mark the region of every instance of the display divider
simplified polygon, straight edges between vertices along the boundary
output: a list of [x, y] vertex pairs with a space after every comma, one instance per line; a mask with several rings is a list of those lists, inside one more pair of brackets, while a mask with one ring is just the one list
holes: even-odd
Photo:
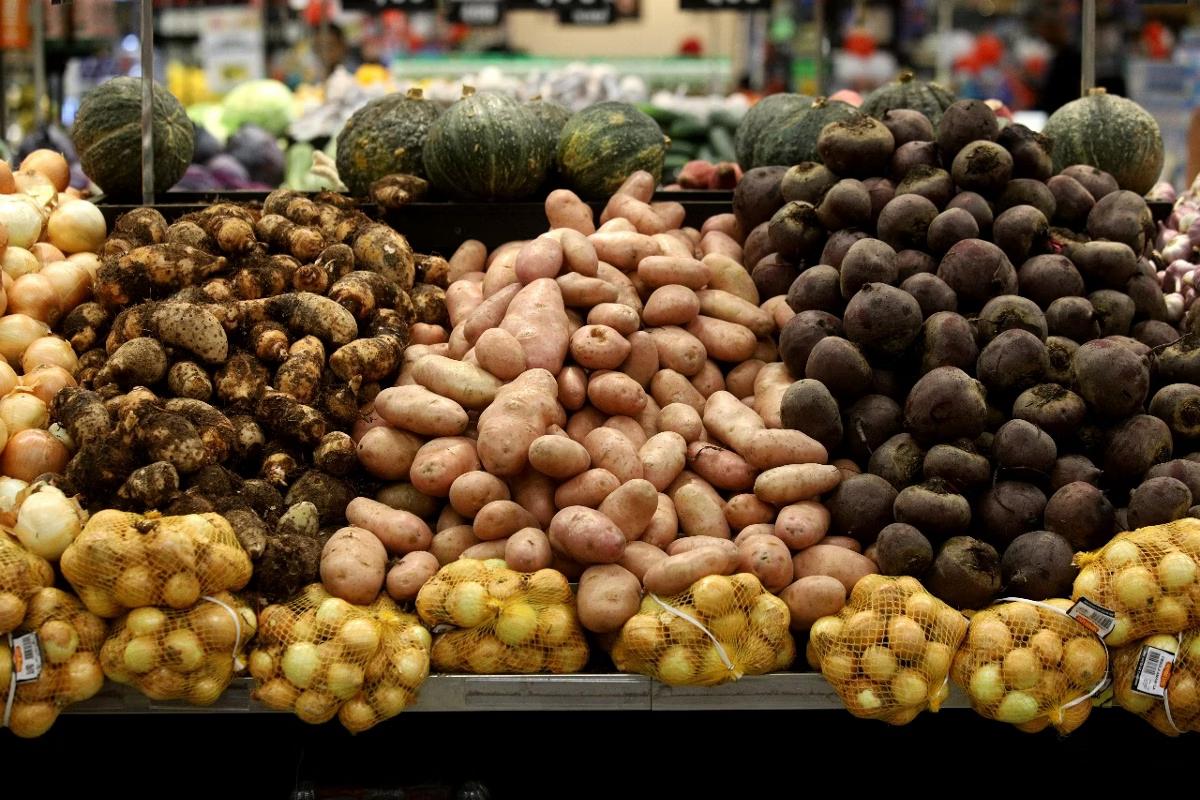
[[141, 84], [142, 92], [141, 127], [142, 201], [144, 205], [153, 205], [155, 196], [154, 147], [153, 115], [154, 107], [153, 90], [154, 74], [152, 0], [141, 0], [140, 19]]

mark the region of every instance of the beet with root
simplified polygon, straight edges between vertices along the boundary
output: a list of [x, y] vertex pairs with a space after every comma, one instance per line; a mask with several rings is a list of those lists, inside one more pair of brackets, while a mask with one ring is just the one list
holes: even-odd
[[1056, 462], [1050, 476], [1050, 490], [1054, 492], [1071, 483], [1080, 482], [1095, 486], [1099, 484], [1101, 476], [1101, 470], [1094, 465], [1092, 461], [1085, 456], [1079, 455], [1066, 455], [1060, 457]]
[[948, 208], [933, 219], [927, 230], [927, 245], [932, 253], [943, 254], [960, 241], [977, 238], [980, 234], [978, 222], [967, 210], [960, 208]]
[[894, 523], [882, 528], [875, 542], [875, 559], [882, 575], [908, 575], [916, 577], [923, 575], [933, 562], [933, 549], [928, 539], [917, 529], [911, 525], [900, 523]]
[[803, 201], [790, 201], [772, 216], [768, 229], [768, 236], [772, 250], [788, 260], [805, 260], [815, 256], [824, 244], [826, 233], [817, 214], [816, 207]]
[[1149, 389], [1150, 372], [1147, 360], [1136, 355], [1120, 345], [1109, 340], [1100, 339], [1082, 344], [1073, 356], [1072, 364], [1079, 388], [1079, 392], [1093, 412], [1104, 418], [1119, 419], [1135, 414], [1144, 407]]
[[954, 181], [946, 170], [933, 166], [918, 165], [911, 168], [897, 184], [895, 192], [896, 196], [915, 194], [930, 200], [938, 209], [943, 208], [955, 195]]
[[1190, 491], [1194, 500], [1200, 497], [1200, 463], [1186, 459], [1175, 459], [1156, 465], [1146, 472], [1146, 479], [1165, 477], [1175, 478], [1184, 484]]
[[1110, 431], [1104, 454], [1104, 472], [1113, 482], [1131, 484], [1138, 482], [1152, 466], [1171, 459], [1173, 447], [1171, 433], [1165, 422], [1154, 416], [1139, 414], [1125, 420]]
[[909, 524], [933, 538], [943, 538], [961, 534], [968, 529], [971, 519], [971, 508], [966, 498], [955, 491], [947, 481], [931, 477], [923, 483], [904, 488], [897, 496], [893, 509], [896, 522]]
[[780, 410], [783, 427], [802, 431], [818, 441], [831, 452], [840, 444], [843, 434], [842, 422], [837, 403], [824, 384], [816, 380], [802, 379], [793, 383], [785, 392], [782, 399]]
[[1090, 241], [1073, 245], [1068, 251], [1068, 255], [1081, 274], [1090, 281], [1114, 289], [1123, 289], [1128, 282], [1138, 271], [1138, 258], [1134, 251], [1125, 243], [1114, 241]]
[[871, 452], [868, 468], [869, 472], [882, 478], [891, 484], [897, 491], [918, 481], [924, 456], [924, 452], [917, 440], [907, 433], [897, 433]]
[[1036, 485], [1015, 481], [1002, 481], [987, 490], [980, 500], [977, 511], [979, 520], [988, 540], [1000, 547], [1005, 547], [1022, 533], [1040, 528], [1047, 503], [1046, 495]]
[[859, 463], [867, 462], [872, 453], [900, 431], [902, 422], [902, 410], [893, 398], [877, 394], [870, 394], [861, 398], [848, 408], [844, 415], [844, 438], [852, 456]]
[[895, 141], [890, 130], [881, 122], [866, 115], [831, 123], [822, 130], [817, 140], [817, 150], [822, 160], [835, 174], [856, 177], [868, 177], [880, 175], [887, 166], [895, 148]]
[[936, 144], [930, 141], [910, 141], [897, 147], [892, 156], [890, 167], [890, 177], [897, 182], [902, 182], [909, 173], [919, 167], [940, 168], [941, 160]]
[[781, 192], [781, 181], [788, 168], [784, 166], [765, 166], [747, 170], [734, 190], [733, 201], [733, 210], [744, 231], [750, 231], [758, 225], [769, 220], [784, 202]]
[[1024, 420], [1054, 437], [1068, 437], [1085, 421], [1087, 409], [1083, 399], [1073, 392], [1055, 383], [1046, 383], [1034, 386], [1022, 392], [1015, 400], [1012, 410], [1013, 421]]
[[1054, 440], [1043, 430], [1030, 422], [1020, 419], [1014, 419], [1007, 422], [996, 431], [993, 441], [992, 454], [998, 466], [1008, 470], [1032, 473], [1042, 477], [1048, 476], [1053, 469], [1057, 459], [1057, 447]]
[[1038, 337], [1024, 330], [1015, 329], [1002, 332], [981, 351], [977, 364], [977, 376], [988, 391], [1002, 395], [1021, 391], [1044, 380], [1049, 364], [1045, 345]]
[[849, 536], [865, 544], [873, 542], [880, 530], [893, 521], [893, 507], [897, 494], [896, 489], [884, 478], [870, 473], [851, 476], [843, 481], [829, 496], [825, 503], [831, 518], [831, 534]]
[[849, 301], [842, 323], [848, 339], [870, 351], [886, 355], [898, 355], [906, 350], [920, 331], [923, 320], [921, 309], [915, 298], [900, 289], [881, 283], [866, 283]]
[[936, 205], [925, 197], [915, 194], [896, 194], [880, 211], [876, 225], [878, 237], [897, 250], [910, 249], [924, 249], [927, 245], [927, 232], [930, 225], [939, 213]]
[[861, 350], [853, 343], [843, 338], [830, 336], [819, 340], [812, 349], [806, 364], [805, 377], [819, 382], [824, 385], [833, 396], [842, 402], [853, 400], [869, 390], [873, 379], [871, 367]]
[[1107, 337], [1128, 335], [1138, 308], [1127, 294], [1115, 290], [1103, 289], [1091, 293], [1088, 298], [1095, 311], [1096, 317], [1100, 327], [1101, 335]]
[[1152, 415], [1164, 421], [1176, 439], [1194, 439], [1200, 437], [1200, 387], [1192, 383], [1173, 383], [1165, 386], [1157, 392], [1151, 400], [1149, 410]]
[[979, 609], [987, 606], [1001, 587], [1000, 559], [995, 547], [969, 536], [955, 536], [943, 544], [923, 582], [931, 593], [956, 609]]
[[1091, 303], [1087, 298], [1071, 296], [1057, 298], [1050, 303], [1045, 314], [1048, 332], [1053, 336], [1069, 339], [1076, 343], [1087, 342], [1100, 337], [1101, 333], [1099, 320]]
[[886, 111], [880, 119], [892, 134], [897, 147], [911, 142], [928, 143], [932, 144], [934, 137], [934, 128], [928, 117], [919, 111], [913, 109], [897, 108]]
[[1067, 227], [1077, 231], [1086, 225], [1087, 218], [1095, 204], [1095, 200], [1085, 187], [1072, 177], [1064, 174], [1060, 174], [1049, 179], [1046, 184], [1055, 198], [1055, 212], [1051, 221], [1056, 225]]
[[1019, 535], [1005, 550], [1001, 562], [1001, 575], [1005, 594], [1039, 601], [1052, 598], [1069, 596], [1078, 570], [1073, 564], [1074, 551], [1070, 543], [1060, 535], [1048, 531], [1040, 530]]
[[1157, 354], [1155, 364], [1156, 373], [1159, 380], [1169, 383], [1200, 383], [1200, 335], [1189, 333], [1163, 349]]
[[1117, 192], [1120, 187], [1115, 178], [1109, 173], [1092, 166], [1080, 164], [1066, 167], [1061, 171], [1060, 175], [1068, 176], [1080, 183], [1091, 195], [1097, 201], [1110, 194]]
[[946, 108], [937, 127], [937, 144], [947, 159], [952, 159], [956, 154], [970, 143], [978, 140], [995, 141], [1000, 133], [999, 121], [990, 107], [980, 100], [970, 99], [963, 99], [956, 101]]
[[863, 178], [863, 183], [872, 199], [872, 224], [877, 223], [882, 210], [895, 197], [895, 184], [887, 178]]
[[962, 370], [973, 370], [979, 353], [974, 330], [969, 322], [959, 314], [948, 311], [940, 311], [931, 315], [923, 324], [921, 335], [921, 373], [925, 374], [939, 367], [956, 367]]

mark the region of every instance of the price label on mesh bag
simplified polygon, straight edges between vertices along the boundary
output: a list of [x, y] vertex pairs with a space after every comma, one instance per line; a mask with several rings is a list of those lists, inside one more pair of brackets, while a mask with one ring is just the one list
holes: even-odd
[[1136, 692], [1157, 697], [1164, 697], [1175, 659], [1175, 655], [1165, 650], [1150, 646], [1145, 646], [1140, 653], [1137, 667], [1134, 673], [1132, 689]]
[[13, 656], [14, 676], [17, 683], [27, 682], [36, 680], [40, 677], [42, 670], [42, 655], [36, 633], [28, 633], [13, 640]]
[[1108, 636], [1115, 629], [1116, 621], [1114, 612], [1085, 598], [1080, 598], [1066, 613], [1082, 625], [1095, 633], [1102, 639]]

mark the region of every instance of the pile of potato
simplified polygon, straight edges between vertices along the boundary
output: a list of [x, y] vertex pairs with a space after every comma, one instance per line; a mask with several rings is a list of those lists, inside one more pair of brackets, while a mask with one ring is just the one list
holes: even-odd
[[[42, 657], [41, 673], [35, 680], [17, 683], [10, 714], [4, 721], [14, 734], [23, 738], [39, 737], [50, 728], [64, 707], [92, 698], [101, 688], [105, 679], [98, 654], [107, 633], [104, 621], [84, 608], [77, 598], [55, 588], [43, 588], [28, 598], [28, 609], [24, 622], [13, 632], [14, 639], [28, 633], [35, 633]], [[7, 698], [13, 680], [14, 656], [6, 637], [0, 640], [0, 684]]]
[[154, 514], [143, 515], [107, 509], [92, 516], [81, 533], [64, 552], [59, 566], [88, 609], [99, 616], [110, 619], [132, 609], [155, 605], [182, 610], [193, 606], [205, 595], [243, 588], [251, 578], [251, 563], [228, 522], [221, 515], [211, 513], [164, 517]]
[[1153, 634], [1173, 634], [1196, 627], [1200, 620], [1200, 519], [1184, 518], [1171, 523], [1143, 528], [1119, 536], [1094, 553], [1079, 554], [1077, 561], [1081, 569], [1075, 580], [1072, 597], [1088, 599], [1115, 613], [1115, 626], [1105, 638], [1107, 645], [1119, 647]]
[[1066, 614], [1073, 602], [1057, 599], [1042, 602], [1019, 600], [994, 606], [972, 616], [964, 644], [955, 655], [951, 674], [954, 681], [966, 690], [974, 709], [984, 717], [1014, 724], [1022, 731], [1037, 732], [1051, 725], [1061, 734], [1071, 733], [1088, 718], [1093, 704], [1089, 701], [1107, 681], [1109, 660], [1108, 652], [1096, 633]]
[[40, 589], [51, 586], [54, 581], [54, 570], [47, 561], [26, 551], [14, 540], [5, 533], [0, 532], [0, 635], [16, 629], [25, 617], [28, 598]]
[[431, 636], [414, 615], [400, 611], [390, 599], [382, 595], [370, 606], [356, 606], [328, 594], [319, 584], [312, 584], [286, 604], [268, 606], [259, 615], [259, 633], [250, 656], [249, 669], [257, 684], [253, 697], [272, 709], [294, 712], [303, 721], [317, 725], [337, 716], [345, 728], [358, 733], [398, 714], [415, 700], [416, 692], [428, 674]]
[[872, 576], [859, 581], [851, 593], [848, 603], [837, 615], [821, 618], [811, 628], [808, 657], [811, 665], [819, 669], [841, 697], [848, 710], [856, 716], [882, 720], [894, 725], [906, 724], [927, 708], [936, 712], [949, 693], [949, 677], [952, 660], [967, 631], [967, 620], [961, 613], [935, 598], [913, 577]]
[[[1177, 635], [1157, 634], [1114, 652], [1112, 660], [1114, 697], [1122, 708], [1141, 716], [1162, 733], [1173, 736], [1189, 731], [1200, 732], [1200, 630], [1191, 630]], [[1161, 694], [1152, 694], [1135, 688], [1136, 673], [1147, 648], [1163, 650], [1175, 656], [1165, 686], [1160, 686]]]
[[220, 592], [185, 610], [140, 607], [116, 620], [99, 654], [105, 676], [116, 682], [133, 686], [155, 701], [182, 699], [194, 705], [210, 705], [218, 699], [237, 672], [244, 669], [243, 655], [258, 627], [255, 612], [239, 598], [227, 592]]
[[588, 661], [589, 648], [577, 621], [573, 595], [565, 575], [548, 568], [529, 573], [516, 572], [499, 559], [485, 561], [463, 558], [445, 566], [421, 588], [415, 602], [422, 621], [430, 627], [451, 626], [455, 629], [436, 634], [431, 655], [433, 667], [441, 671], [493, 674], [571, 673], [580, 671]]
[[645, 674], [670, 685], [717, 685], [743, 677], [788, 669], [795, 657], [795, 644], [789, 631], [789, 615], [785, 603], [765, 590], [753, 574], [741, 573], [730, 576], [712, 575], [701, 578], [679, 595], [664, 598], [650, 593], [642, 599], [638, 613], [625, 622], [612, 646], [611, 657], [620, 671]]

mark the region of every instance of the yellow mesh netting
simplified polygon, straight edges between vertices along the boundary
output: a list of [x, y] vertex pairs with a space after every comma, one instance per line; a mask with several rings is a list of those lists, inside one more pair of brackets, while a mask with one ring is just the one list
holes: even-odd
[[258, 634], [249, 661], [249, 669], [257, 684], [253, 697], [273, 709], [291, 711], [307, 723], [320, 724], [336, 716], [350, 732], [361, 732], [397, 714], [414, 701], [417, 691], [429, 672], [430, 635], [413, 614], [402, 611], [384, 594], [369, 606], [355, 606], [328, 594], [320, 584], [312, 584], [287, 603], [268, 606], [260, 613]]
[[[29, 597], [25, 620], [12, 635], [11, 643], [7, 635], [0, 639], [0, 707], [4, 707], [7, 725], [18, 737], [27, 738], [39, 736], [50, 728], [63, 708], [90, 698], [101, 689], [104, 679], [98, 653], [105, 638], [106, 628], [104, 621], [88, 611], [76, 597], [54, 588], [44, 588]], [[36, 679], [18, 683], [14, 673], [23, 654], [14, 652], [14, 644], [22, 635], [35, 632], [41, 660], [41, 673]]]
[[755, 575], [738, 574], [728, 577], [718, 575], [703, 577], [681, 594], [664, 598], [649, 593], [643, 598], [640, 611], [627, 621], [612, 645], [611, 654], [615, 665], [620, 671], [644, 674], [671, 685], [714, 685], [739, 679], [744, 675], [754, 675], [787, 669], [795, 658], [795, 644], [789, 631], [790, 616], [785, 602], [765, 591]]
[[116, 620], [101, 650], [101, 661], [106, 677], [116, 682], [134, 686], [155, 701], [182, 699], [194, 705], [210, 705], [220, 697], [237, 671], [244, 668], [244, 653], [256, 630], [257, 620], [254, 611], [239, 598], [226, 591], [206, 598], [190, 609], [178, 610], [149, 607], [139, 608]]
[[549, 568], [526, 574], [509, 569], [502, 560], [460, 559], [441, 568], [420, 590], [415, 604], [422, 620], [431, 627], [448, 626], [451, 630], [437, 631], [432, 651], [432, 665], [439, 671], [491, 674], [571, 673], [581, 671], [589, 657], [588, 646], [577, 617], [574, 595], [565, 576]]
[[[1168, 735], [1174, 736], [1187, 731], [1200, 732], [1200, 630], [1195, 629], [1176, 635], [1158, 634], [1113, 653], [1114, 697], [1121, 707], [1141, 716], [1158, 730]], [[1135, 676], [1146, 647], [1157, 648], [1175, 654], [1175, 660], [1167, 674], [1161, 697], [1135, 689]]]
[[27, 551], [14, 539], [0, 531], [0, 635], [18, 628], [25, 615], [27, 598], [39, 589], [51, 586], [54, 581], [53, 567], [46, 560]]
[[252, 574], [251, 560], [239, 543], [229, 523], [219, 514], [211, 513], [176, 516], [141, 515], [107, 509], [92, 516], [81, 533], [65, 551], [60, 562], [61, 569], [90, 611], [102, 617], [113, 618], [131, 609], [150, 606], [184, 609], [194, 606], [202, 596], [245, 587]]
[[1186, 518], [1171, 523], [1143, 528], [1118, 536], [1097, 551], [1077, 554], [1076, 563], [1081, 569], [1075, 581], [1072, 595], [1074, 599], [1084, 597], [1114, 612], [1116, 616], [1115, 626], [1105, 640], [1109, 646], [1118, 647], [1156, 633], [1176, 633], [1200, 625], [1200, 568], [1196, 565], [1200, 557], [1200, 519]]
[[915, 578], [870, 575], [857, 582], [845, 607], [837, 615], [818, 619], [809, 632], [813, 658], [852, 714], [864, 718], [881, 719], [891, 724], [906, 724], [927, 708], [936, 712], [949, 693], [949, 675], [952, 659], [967, 632], [967, 618], [929, 593]]
[[966, 690], [974, 709], [983, 716], [1015, 725], [1032, 733], [1051, 725], [1064, 735], [1078, 728], [1091, 713], [1091, 699], [1107, 684], [1108, 652], [1095, 632], [1064, 613], [1072, 604], [1069, 600], [1030, 601], [1015, 598], [972, 615], [965, 642], [953, 658], [952, 679]]

